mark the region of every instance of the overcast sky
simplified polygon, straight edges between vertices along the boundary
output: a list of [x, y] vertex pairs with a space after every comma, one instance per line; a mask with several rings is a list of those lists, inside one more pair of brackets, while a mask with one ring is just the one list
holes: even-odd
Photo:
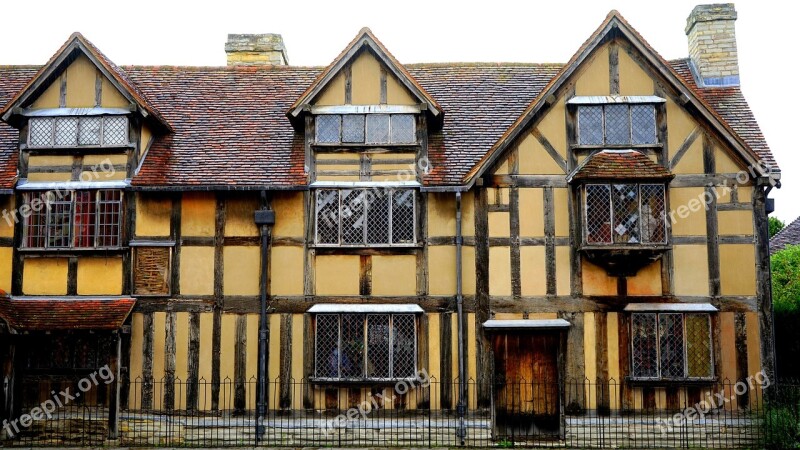
[[[36, 2], [4, 2], [0, 39], [0, 64], [44, 64], [73, 31], [80, 31], [118, 65], [225, 65], [224, 43], [227, 33], [282, 33], [292, 65], [328, 65], [363, 26], [369, 26], [401, 63], [470, 61], [491, 62], [566, 62], [613, 8], [618, 10], [662, 56], [670, 60], [688, 55], [684, 21], [698, 0], [537, 1], [519, 2], [500, 0], [479, 3], [423, 1], [311, 1], [249, 2], [234, 0], [205, 2], [141, 0], [134, 2], [40, 0]], [[800, 5], [791, 1], [740, 0], [735, 3], [739, 18], [736, 25], [742, 88], [783, 171], [783, 189], [772, 191], [777, 203], [776, 216], [788, 222], [800, 215], [800, 182], [796, 181], [799, 150], [789, 137], [799, 129], [795, 88], [798, 84], [794, 67], [800, 41], [798, 36]]]

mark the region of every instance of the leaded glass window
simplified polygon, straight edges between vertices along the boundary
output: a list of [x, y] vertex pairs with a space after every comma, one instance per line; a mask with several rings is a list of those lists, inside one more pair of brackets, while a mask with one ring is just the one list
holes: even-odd
[[658, 143], [656, 129], [656, 117], [655, 106], [651, 104], [609, 104], [605, 105], [591, 105], [581, 106], [577, 108], [578, 126], [578, 145], [598, 145], [617, 146], [640, 145], [654, 145]]
[[584, 191], [585, 221], [586, 244], [641, 244], [666, 243], [666, 223], [665, 186], [661, 184], [587, 184]]
[[416, 317], [412, 314], [376, 314], [344, 313], [342, 314], [320, 314], [316, 316], [316, 342], [315, 353], [317, 377], [338, 380], [380, 380], [413, 378], [416, 374]]
[[316, 116], [316, 124], [315, 143], [320, 144], [362, 144], [385, 145], [413, 145], [417, 143], [416, 132], [416, 116], [412, 114], [395, 114], [374, 113], [370, 114], [320, 114]]
[[415, 205], [416, 191], [408, 189], [382, 188], [381, 187], [357, 189], [321, 189], [316, 191], [316, 245], [369, 246], [412, 245], [416, 243], [416, 220]]
[[712, 378], [713, 372], [710, 315], [697, 313], [636, 313], [631, 315], [631, 373], [634, 378], [672, 379], [699, 378]]
[[61, 117], [35, 117], [30, 119], [28, 130], [28, 145], [33, 148], [46, 147], [117, 146], [127, 146], [129, 142], [127, 117], [121, 116], [82, 116], [76, 117], [65, 116]]

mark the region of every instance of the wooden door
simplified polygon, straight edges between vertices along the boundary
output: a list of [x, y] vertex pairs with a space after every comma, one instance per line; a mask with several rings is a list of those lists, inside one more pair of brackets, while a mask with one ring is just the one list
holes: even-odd
[[523, 437], [527, 435], [554, 435], [559, 433], [560, 419], [559, 414], [560, 408], [558, 367], [559, 337], [557, 333], [521, 333], [496, 334], [493, 338], [495, 361], [495, 386], [494, 390], [495, 432], [497, 438]]

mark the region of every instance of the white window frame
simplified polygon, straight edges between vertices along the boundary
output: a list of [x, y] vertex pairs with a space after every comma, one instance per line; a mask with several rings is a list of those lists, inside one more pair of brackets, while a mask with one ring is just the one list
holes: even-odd
[[[585, 184], [582, 190], [583, 200], [583, 232], [584, 230], [583, 243], [586, 245], [611, 246], [616, 245], [627, 245], [631, 246], [648, 245], [665, 245], [669, 242], [669, 238], [667, 228], [667, 207], [666, 199], [668, 187], [662, 183], [639, 183], [619, 182], [617, 183], [589, 183]], [[614, 196], [613, 185], [635, 185], [637, 188], [637, 198], [639, 217], [638, 226], [640, 239], [640, 243], [618, 243], [614, 241], [614, 233], [613, 224], [615, 223], [614, 210]], [[662, 188], [664, 207], [663, 222], [664, 220], [664, 240], [659, 242], [650, 241], [644, 242], [642, 238], [642, 222], [641, 217], [642, 205], [641, 186], [658, 186]], [[609, 202], [608, 207], [610, 211], [611, 233], [611, 238], [610, 242], [588, 242], [589, 230], [588, 189], [589, 186], [607, 186], [609, 189]]]
[[[715, 377], [713, 331], [714, 324], [710, 313], [664, 311], [654, 312], [641, 312], [631, 313], [630, 318], [630, 339], [629, 346], [631, 354], [630, 363], [631, 379], [638, 380], [673, 381], [688, 380], [713, 380]], [[656, 328], [655, 332], [656, 340], [656, 351], [657, 375], [653, 377], [638, 376], [634, 375], [634, 370], [633, 363], [634, 359], [633, 334], [633, 315], [654, 315], [656, 319]], [[661, 354], [660, 315], [678, 314], [682, 316], [681, 322], [683, 329], [683, 377], [662, 377]], [[709, 361], [710, 375], [706, 377], [692, 377], [688, 376], [689, 370], [688, 340], [686, 330], [686, 315], [700, 315], [705, 316], [708, 322]]]
[[[393, 187], [382, 187], [350, 188], [319, 188], [314, 191], [314, 245], [322, 247], [415, 247], [418, 243], [418, 209], [417, 193], [416, 189]], [[388, 192], [391, 202], [389, 209], [389, 215], [387, 219], [388, 229], [388, 243], [369, 243], [367, 238], [369, 222], [368, 218], [369, 212], [368, 207], [365, 213], [365, 221], [363, 229], [363, 238], [362, 243], [342, 243], [342, 227], [343, 191], [356, 191], [360, 190], [367, 191], [374, 190], [378, 190]], [[338, 205], [337, 224], [338, 222], [338, 243], [324, 243], [320, 242], [319, 229], [319, 221], [320, 217], [317, 198], [321, 191], [333, 191], [337, 191]], [[412, 193], [412, 225], [413, 229], [412, 238], [412, 242], [405, 242], [393, 243], [393, 211], [394, 193], [398, 191], [408, 191]]]
[[[375, 312], [363, 313], [354, 312], [330, 313], [320, 313], [315, 315], [314, 340], [314, 357], [315, 361], [314, 374], [316, 380], [333, 382], [348, 381], [376, 381], [380, 382], [410, 380], [417, 380], [418, 368], [419, 347], [418, 338], [418, 321], [417, 314], [409, 313], [379, 313]], [[341, 376], [342, 338], [342, 317], [346, 315], [362, 315], [364, 320], [364, 339], [362, 377], [324, 377], [316, 376], [319, 372], [318, 335], [317, 318], [321, 316], [335, 316], [338, 320], [338, 341], [337, 346], [339, 357], [338, 371]], [[369, 316], [389, 316], [389, 357], [388, 366], [391, 373], [390, 377], [370, 377], [365, 373], [369, 359], [369, 347], [368, 343], [369, 335]], [[414, 365], [412, 377], [394, 377], [394, 333], [394, 317], [401, 315], [412, 316], [413, 324], [413, 336], [412, 340], [414, 344], [413, 355]]]

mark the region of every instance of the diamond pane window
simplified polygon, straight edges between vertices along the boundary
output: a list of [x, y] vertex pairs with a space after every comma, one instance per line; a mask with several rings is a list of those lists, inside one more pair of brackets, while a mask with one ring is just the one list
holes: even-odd
[[329, 378], [339, 378], [339, 315], [316, 315], [316, 346], [315, 350], [316, 374], [318, 377]]
[[316, 118], [316, 143], [340, 143], [341, 127], [341, 115], [318, 115]]
[[342, 115], [342, 143], [364, 143], [365, 137], [365, 116], [360, 114], [353, 115]]
[[415, 191], [410, 189], [376, 188], [341, 190], [321, 189], [316, 192], [316, 245], [374, 246], [411, 245], [416, 244]]
[[128, 122], [126, 117], [114, 116], [109, 116], [104, 118], [103, 125], [103, 145], [109, 146], [116, 145], [126, 145], [129, 143], [128, 130]]
[[615, 243], [640, 243], [639, 232], [639, 218], [638, 189], [637, 185], [626, 184], [616, 185], [612, 185], [613, 207], [613, 234]]
[[386, 144], [390, 142], [390, 116], [386, 114], [372, 114], [367, 116], [366, 121], [366, 143], [371, 144]]
[[339, 244], [339, 227], [340, 221], [339, 190], [318, 190], [316, 197], [316, 242], [322, 244]]
[[632, 374], [634, 377], [647, 378], [653, 378], [658, 377], [658, 360], [656, 314], [633, 314], [631, 320], [632, 334], [631, 332], [632, 346]]
[[642, 242], [651, 243], [666, 243], [666, 223], [664, 185], [656, 184], [644, 184], [640, 185], [641, 205], [641, 234]]
[[586, 230], [588, 243], [612, 243], [611, 223], [610, 194], [610, 187], [607, 185], [586, 185]]
[[344, 313], [316, 315], [316, 376], [320, 378], [343, 380], [384, 380], [416, 377], [416, 317], [411, 314], [373, 314]]
[[414, 116], [409, 114], [391, 115], [391, 143], [396, 144], [407, 144], [416, 142]]
[[656, 130], [656, 124], [655, 107], [652, 105], [631, 105], [631, 118], [632, 144], [653, 144], [657, 143]]
[[604, 145], [622, 147], [632, 145], [653, 145], [658, 143], [657, 134], [655, 105], [650, 104], [609, 104], [603, 105], [579, 106], [577, 110], [578, 124], [578, 145]]
[[25, 218], [23, 244], [24, 248], [112, 248], [121, 246], [122, 222], [122, 192], [117, 190], [83, 191], [61, 191], [57, 190], [37, 193], [27, 193], [23, 198], [25, 203], [33, 213]]
[[685, 317], [687, 362], [688, 377], [697, 378], [712, 377], [711, 356], [711, 348], [710, 317], [706, 314], [686, 314]]
[[608, 105], [604, 107], [605, 117], [605, 143], [611, 145], [626, 145], [631, 143], [630, 139], [631, 133], [630, 126], [629, 107], [626, 105]]
[[659, 314], [660, 365], [662, 377], [667, 378], [684, 377], [684, 353], [683, 318], [682, 314]]
[[100, 145], [101, 126], [102, 118], [100, 117], [86, 117], [81, 119], [80, 123], [79, 140], [79, 145]]
[[390, 225], [388, 220], [392, 217], [390, 211], [392, 198], [389, 191], [376, 189], [367, 191], [367, 215], [368, 219], [367, 236], [367, 243], [372, 244], [388, 244], [391, 242], [389, 238]]
[[587, 106], [578, 108], [579, 143], [582, 145], [598, 145], [603, 144], [603, 111], [601, 106]]
[[360, 244], [364, 242], [364, 233], [366, 218], [366, 212], [364, 199], [365, 195], [364, 190], [347, 190], [342, 191], [341, 224], [342, 244]]
[[33, 147], [39, 147], [52, 145], [53, 136], [54, 120], [53, 118], [32, 118], [29, 123], [29, 145]]
[[636, 313], [631, 316], [632, 374], [634, 378], [683, 379], [690, 378], [695, 379], [713, 377], [711, 330], [710, 315], [697, 313]]
[[585, 186], [585, 241], [589, 244], [663, 244], [667, 243], [666, 224], [665, 189], [664, 184], [616, 184], [610, 185], [590, 184]]
[[78, 118], [74, 117], [57, 117], [55, 121], [54, 145], [59, 146], [73, 146], [77, 145], [78, 125]]

